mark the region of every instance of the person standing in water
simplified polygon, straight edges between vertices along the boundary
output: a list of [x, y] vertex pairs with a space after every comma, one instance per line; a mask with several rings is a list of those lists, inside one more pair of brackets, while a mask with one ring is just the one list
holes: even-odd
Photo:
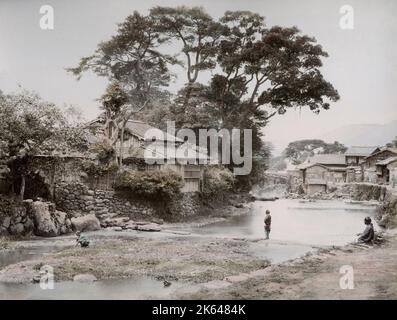
[[266, 236], [266, 238], [264, 239], [268, 240], [269, 238], [270, 233], [271, 229], [271, 217], [270, 212], [271, 211], [267, 210], [266, 211], [264, 222], [264, 228]]

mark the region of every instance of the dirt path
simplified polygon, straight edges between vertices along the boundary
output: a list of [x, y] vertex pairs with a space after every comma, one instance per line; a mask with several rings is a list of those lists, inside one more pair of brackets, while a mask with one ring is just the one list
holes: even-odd
[[[188, 299], [397, 299], [397, 233], [388, 236], [387, 243], [380, 247], [366, 248], [350, 245], [340, 249], [328, 250], [320, 250], [319, 254], [308, 255], [291, 263], [274, 266], [255, 273], [247, 279], [242, 278], [226, 286], [218, 282], [218, 288], [202, 289], [198, 292], [183, 296]], [[354, 289], [341, 289], [340, 284], [341, 277], [340, 268], [346, 265], [352, 266], [354, 274]]]

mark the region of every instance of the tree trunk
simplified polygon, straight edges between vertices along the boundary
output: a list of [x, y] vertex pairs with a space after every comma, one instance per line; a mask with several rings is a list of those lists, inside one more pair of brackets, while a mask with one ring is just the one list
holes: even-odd
[[25, 188], [26, 183], [26, 179], [25, 175], [21, 175], [21, 180], [20, 195], [19, 193], [20, 200], [24, 200]]
[[122, 169], [123, 165], [123, 151], [124, 139], [124, 135], [125, 125], [123, 125], [123, 127], [121, 129], [120, 141], [119, 154], [119, 169]]

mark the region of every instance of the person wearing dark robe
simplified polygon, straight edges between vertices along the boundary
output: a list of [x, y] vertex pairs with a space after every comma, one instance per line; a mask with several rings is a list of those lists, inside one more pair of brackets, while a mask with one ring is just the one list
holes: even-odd
[[364, 220], [365, 225], [366, 225], [365, 229], [362, 233], [358, 234], [359, 238], [358, 237], [358, 242], [365, 243], [372, 243], [374, 240], [375, 236], [374, 227], [373, 225], [370, 217], [366, 217]]
[[264, 228], [266, 236], [265, 240], [269, 240], [269, 237], [271, 229], [271, 217], [270, 212], [271, 211], [267, 210], [266, 211], [264, 222]]

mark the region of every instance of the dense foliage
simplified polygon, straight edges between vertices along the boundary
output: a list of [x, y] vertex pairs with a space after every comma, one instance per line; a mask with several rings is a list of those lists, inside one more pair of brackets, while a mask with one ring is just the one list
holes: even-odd
[[183, 181], [182, 176], [175, 172], [170, 170], [157, 170], [153, 171], [124, 171], [119, 174], [116, 180], [114, 187], [117, 190], [130, 192], [134, 195], [149, 198], [154, 196], [158, 199], [167, 199], [171, 198], [179, 193], [180, 189], [183, 185]]
[[96, 179], [104, 176], [108, 174], [116, 173], [117, 172], [119, 168], [117, 164], [113, 163], [104, 164], [100, 163], [97, 163], [93, 161], [85, 161], [81, 163], [81, 169], [91, 178], [92, 178]]
[[202, 196], [205, 198], [214, 199], [218, 198], [222, 198], [224, 195], [232, 190], [235, 184], [235, 179], [231, 172], [226, 168], [218, 166], [212, 166], [206, 168], [204, 172], [203, 187]]
[[327, 143], [321, 140], [313, 139], [307, 140], [302, 140], [291, 142], [283, 152], [284, 157], [289, 160], [295, 165], [304, 162], [307, 158], [312, 156], [316, 154], [342, 154], [347, 151], [347, 147], [342, 144], [338, 142], [331, 143]]
[[26, 177], [33, 174], [38, 169], [35, 165], [35, 157], [52, 155], [55, 158], [87, 151], [87, 143], [83, 127], [70, 123], [66, 113], [53, 104], [43, 100], [35, 93], [23, 90], [14, 94], [0, 95], [0, 160], [8, 166], [14, 192], [19, 192], [21, 199], [24, 195]]

